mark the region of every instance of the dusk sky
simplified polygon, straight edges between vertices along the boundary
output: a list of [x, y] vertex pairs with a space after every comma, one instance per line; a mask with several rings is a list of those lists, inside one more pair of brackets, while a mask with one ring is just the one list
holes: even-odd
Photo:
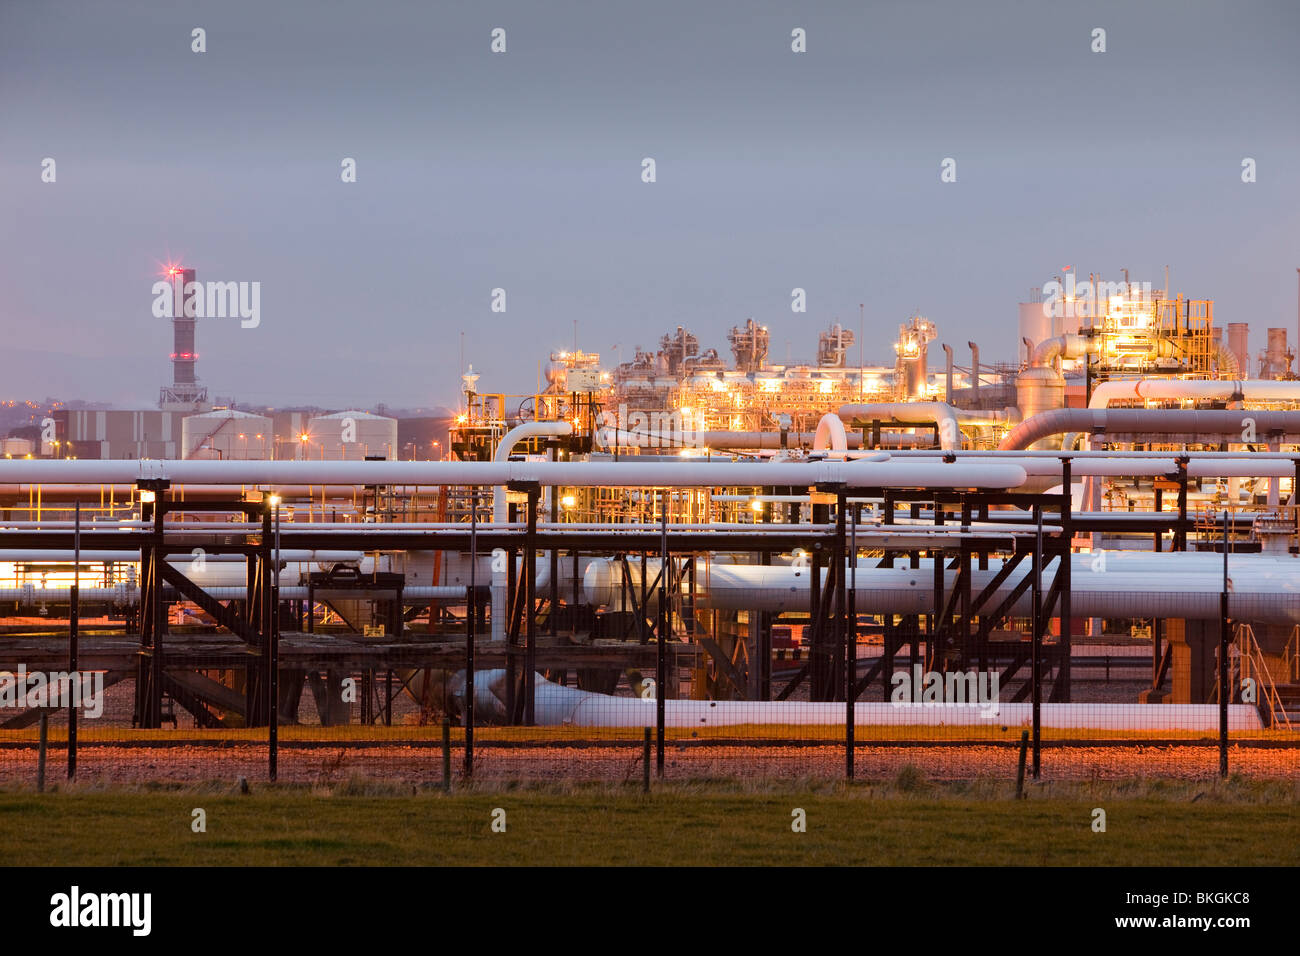
[[[1300, 3], [1280, 2], [707, 3], [137, 2], [1, 0], [0, 16], [0, 315], [5, 335], [2, 398], [89, 399], [150, 408], [170, 376], [168, 323], [151, 315], [151, 287], [168, 259], [196, 269], [200, 280], [261, 282], [260, 326], [242, 329], [237, 318], [200, 319], [198, 374], [213, 394], [264, 405], [454, 405], [459, 394], [460, 333], [484, 391], [531, 392], [550, 349], [580, 346], [625, 360], [680, 324], [728, 358], [726, 330], [750, 317], [771, 327], [773, 359], [813, 359], [818, 331], [838, 318], [855, 331], [865, 302], [867, 362], [890, 362], [897, 325], [918, 309], [961, 354], [974, 338], [987, 362], [1016, 360], [1016, 304], [1067, 266], [1161, 284], [1168, 263], [1173, 291], [1215, 300], [1216, 322], [1249, 321], [1252, 351], [1263, 348], [1265, 327], [1285, 326], [1295, 344], [1300, 230]], [[808, 313], [790, 312], [792, 288], [807, 289]], [[956, 159], [957, 182], [939, 181], [943, 158]], [[490, 311], [492, 288], [506, 289], [507, 312]], [[807, 30], [807, 53], [791, 52], [793, 28]], [[357, 160], [357, 182], [340, 181], [343, 158]], [[642, 158], [655, 158], [657, 182], [641, 182]], [[506, 53], [490, 52], [492, 29], [506, 30]], [[193, 28], [206, 30], [206, 53], [191, 52]], [[1242, 183], [1244, 158], [1256, 160], [1257, 182]], [[1091, 52], [1096, 27], [1106, 29], [1106, 52]], [[55, 159], [56, 182], [42, 182], [43, 159]]]

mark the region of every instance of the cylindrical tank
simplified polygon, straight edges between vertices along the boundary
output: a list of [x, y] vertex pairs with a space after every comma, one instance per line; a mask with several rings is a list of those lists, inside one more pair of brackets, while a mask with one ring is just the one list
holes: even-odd
[[[1017, 403], [1023, 419], [1027, 420], [1039, 413], [1065, 407], [1065, 378], [1051, 367], [1031, 366], [1020, 373], [1016, 380]], [[1036, 441], [1030, 448], [1059, 447], [1060, 435]]]
[[926, 357], [924, 347], [922, 347], [919, 356], [905, 358], [902, 363], [903, 370], [904, 392], [907, 399], [916, 400], [925, 398], [925, 389], [927, 381]]
[[1265, 377], [1280, 378], [1290, 372], [1290, 363], [1287, 353], [1287, 330], [1284, 326], [1280, 328], [1268, 328], [1267, 333], [1267, 345], [1265, 357], [1266, 367]]
[[[1020, 340], [1027, 338], [1036, 345], [1053, 336], [1052, 327], [1052, 320], [1050, 314], [1044, 312], [1045, 304], [1041, 302], [1026, 302], [1019, 304], [1019, 320], [1018, 327]], [[1027, 362], [1029, 357], [1026, 353], [1022, 358]], [[1019, 347], [1023, 350], [1023, 342]], [[1049, 304], [1045, 307], [1050, 310]]]
[[1244, 378], [1249, 377], [1249, 371], [1250, 367], [1248, 343], [1249, 327], [1248, 323], [1229, 323], [1227, 327], [1228, 341], [1228, 349], [1237, 358], [1240, 374]]
[[225, 409], [187, 416], [182, 422], [182, 458], [189, 459], [257, 460], [270, 459], [274, 441], [273, 421], [265, 416]]
[[331, 460], [361, 460], [369, 456], [381, 456], [390, 460], [397, 458], [397, 420], [361, 411], [351, 410], [313, 418], [308, 422], [306, 447], [304, 457]]

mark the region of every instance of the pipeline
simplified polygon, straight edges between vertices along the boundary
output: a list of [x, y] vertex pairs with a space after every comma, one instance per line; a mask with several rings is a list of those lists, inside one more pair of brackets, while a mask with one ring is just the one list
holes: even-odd
[[[665, 727], [694, 729], [743, 725], [843, 725], [845, 718], [845, 703], [796, 701], [722, 701], [670, 699], [663, 701]], [[537, 674], [535, 678], [534, 715], [538, 725], [616, 728], [655, 727], [657, 704], [653, 698], [621, 697], [585, 691], [556, 684]], [[1041, 705], [1041, 725], [1048, 728], [1217, 730], [1219, 718], [1218, 704], [1169, 704], [1138, 709], [1126, 704], [1045, 704]], [[1032, 721], [1033, 704], [978, 699], [967, 703], [855, 702], [854, 723], [859, 726], [901, 725], [1028, 726]], [[474, 684], [475, 714], [479, 719], [505, 721], [505, 670], [476, 672]], [[1257, 708], [1247, 704], [1229, 705], [1229, 730], [1258, 730], [1263, 726]], [[465, 705], [466, 680], [462, 670], [448, 686], [449, 693], [462, 713]]]
[[[1071, 567], [1071, 615], [1079, 617], [1220, 619], [1220, 599], [1223, 588], [1223, 556], [1211, 553], [1183, 552], [1094, 552], [1073, 555]], [[721, 609], [778, 612], [807, 610], [811, 570], [805, 566], [698, 565], [695, 574], [697, 600], [704, 606]], [[1300, 558], [1236, 553], [1229, 561], [1230, 610], [1235, 619], [1254, 622], [1300, 624]], [[934, 563], [922, 558], [920, 568], [857, 567], [856, 606], [861, 613], [924, 614], [934, 612]], [[583, 580], [588, 603], [605, 606], [618, 602], [618, 584], [612, 572], [593, 561]], [[990, 600], [997, 602], [1010, 595], [1032, 569], [1022, 566], [1014, 569]], [[977, 594], [992, 581], [1004, 562], [992, 559], [987, 570], [972, 570], [971, 587]], [[1032, 612], [1028, 589], [1007, 613], [1024, 616]], [[957, 571], [945, 571], [945, 592], [952, 589]]]
[[960, 450], [962, 443], [960, 424], [984, 426], [1014, 423], [1020, 419], [1016, 409], [992, 410], [959, 410], [944, 402], [893, 402], [886, 403], [850, 404], [842, 406], [837, 410], [838, 417], [851, 423], [856, 428], [875, 422], [905, 427], [936, 426], [939, 434], [940, 450]]
[[[21, 587], [0, 588], [0, 603], [6, 604], [13, 603], [20, 607], [31, 608], [49, 604], [68, 604], [71, 599], [71, 587], [53, 587], [43, 588], [26, 585]], [[82, 603], [110, 603], [116, 606], [135, 606], [139, 604], [140, 590], [138, 586], [124, 583], [110, 587], [81, 587], [77, 595]], [[404, 603], [418, 605], [432, 600], [453, 601], [467, 599], [466, 587], [442, 586], [415, 586], [403, 588], [402, 594]], [[216, 600], [244, 600], [247, 596], [247, 588], [243, 586], [203, 587], [206, 594]], [[278, 589], [280, 600], [307, 600], [313, 591], [305, 586], [289, 586]], [[162, 591], [163, 600], [185, 599], [183, 595], [169, 585], [164, 585]], [[322, 587], [315, 589], [317, 593], [328, 588]]]
[[0, 477], [17, 482], [95, 483], [163, 479], [174, 483], [293, 484], [418, 485], [505, 485], [511, 482], [536, 482], [545, 486], [640, 487], [699, 487], [785, 485], [797, 486], [841, 482], [851, 487], [1013, 488], [1024, 482], [1024, 471], [1013, 463], [956, 467], [944, 462], [855, 461], [787, 462], [712, 462], [693, 460], [670, 462], [528, 462], [329, 461], [137, 460], [0, 460]]
[[1300, 402], [1300, 381], [1249, 380], [1231, 379], [1207, 380], [1165, 379], [1118, 380], [1103, 382], [1095, 386], [1088, 408], [1106, 408], [1112, 402], [1118, 400], [1132, 400], [1139, 401], [1188, 399], [1234, 401]]
[[1047, 436], [1072, 432], [1132, 436], [1160, 435], [1163, 441], [1179, 440], [1189, 443], [1209, 441], [1222, 442], [1233, 436], [1232, 443], [1251, 442], [1251, 438], [1242, 437], [1249, 429], [1260, 436], [1258, 441], [1272, 440], [1291, 441], [1300, 440], [1300, 411], [1143, 409], [1091, 409], [1059, 409], [1041, 412], [1018, 425], [1005, 436], [999, 446], [999, 450], [1023, 450]]

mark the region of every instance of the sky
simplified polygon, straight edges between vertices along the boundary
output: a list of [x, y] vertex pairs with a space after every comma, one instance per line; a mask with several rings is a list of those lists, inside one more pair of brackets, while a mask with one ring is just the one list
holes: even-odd
[[[1296, 341], [1300, 222], [1300, 3], [1279, 2], [655, 2], [347, 2], [4, 0], [0, 4], [0, 316], [5, 358], [0, 399], [59, 397], [149, 408], [170, 376], [168, 322], [152, 316], [153, 284], [168, 261], [196, 269], [199, 281], [260, 282], [259, 324], [214, 316], [198, 322], [198, 374], [213, 394], [261, 405], [455, 405], [464, 358], [480, 374], [479, 391], [532, 392], [549, 351], [578, 344], [612, 362], [683, 324], [728, 358], [726, 331], [750, 317], [771, 328], [773, 359], [813, 360], [818, 332], [837, 319], [856, 331], [863, 307], [866, 362], [892, 363], [896, 327], [917, 310], [937, 324], [940, 344], [980, 343], [983, 362], [1016, 360], [1016, 304], [1066, 267], [1163, 286], [1215, 302], [1216, 322], [1249, 321], [1253, 351], [1263, 348], [1265, 327], [1286, 326]], [[792, 289], [806, 290], [807, 312], [791, 312]], [[356, 160], [356, 182], [342, 182], [343, 159]], [[943, 159], [955, 159], [956, 181], [941, 182]], [[791, 51], [794, 29], [806, 30], [806, 52]], [[505, 312], [492, 312], [493, 289], [505, 289]], [[1242, 182], [1243, 159], [1255, 160], [1255, 182]], [[193, 29], [205, 30], [206, 51], [193, 52]], [[655, 182], [643, 182], [643, 159], [655, 160]], [[505, 53], [491, 51], [496, 28], [505, 31]], [[1093, 52], [1095, 28], [1105, 29], [1105, 52]], [[42, 181], [44, 160], [54, 159], [55, 182]]]

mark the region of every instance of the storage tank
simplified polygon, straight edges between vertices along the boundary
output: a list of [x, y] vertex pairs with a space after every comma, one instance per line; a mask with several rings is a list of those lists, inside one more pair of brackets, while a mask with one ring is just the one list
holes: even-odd
[[1227, 324], [1228, 344], [1228, 349], [1237, 359], [1240, 372], [1242, 378], [1248, 378], [1250, 373], [1249, 351], [1248, 344], [1249, 324], [1237, 322]]
[[1028, 339], [1036, 345], [1053, 336], [1051, 315], [1044, 312], [1044, 303], [1040, 301], [1020, 302], [1018, 328], [1019, 332], [1018, 347], [1022, 350], [1021, 359], [1028, 362], [1029, 356], [1023, 353], [1023, 339]]
[[7, 458], [21, 458], [34, 456], [36, 449], [36, 442], [31, 439], [16, 437], [0, 439], [0, 454]]
[[[1064, 376], [1049, 366], [1032, 366], [1022, 371], [1016, 378], [1017, 403], [1024, 421], [1042, 412], [1059, 409], [1065, 407], [1065, 392], [1066, 384]], [[1034, 443], [1031, 448], [1059, 447], [1061, 438], [1057, 435]]]
[[1278, 379], [1285, 377], [1290, 371], [1290, 357], [1287, 352], [1287, 331], [1285, 327], [1267, 329], [1267, 345], [1263, 360], [1261, 372], [1261, 377], [1265, 378]]
[[187, 416], [182, 420], [182, 458], [189, 459], [262, 460], [270, 459], [274, 441], [273, 424], [269, 417], [228, 409], [224, 409]]
[[305, 457], [329, 460], [362, 460], [369, 456], [380, 456], [393, 461], [397, 456], [397, 420], [357, 410], [349, 410], [313, 418], [308, 421]]

